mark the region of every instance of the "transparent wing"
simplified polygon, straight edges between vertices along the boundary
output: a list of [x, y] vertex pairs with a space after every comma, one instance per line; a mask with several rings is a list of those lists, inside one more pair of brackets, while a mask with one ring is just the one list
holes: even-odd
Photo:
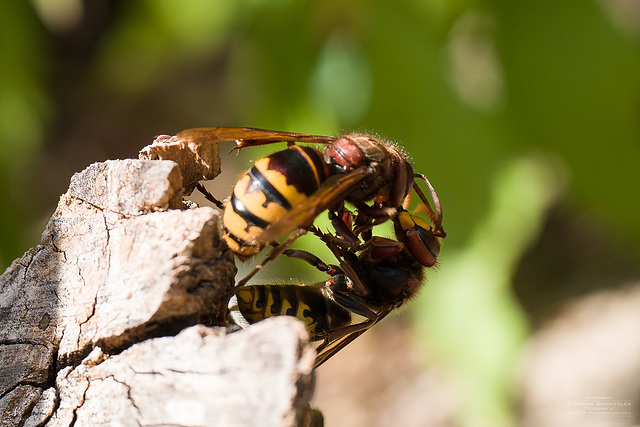
[[237, 141], [237, 146], [233, 149], [241, 149], [246, 147], [264, 145], [279, 142], [286, 142], [290, 143], [299, 142], [303, 142], [327, 144], [335, 141], [337, 137], [329, 136], [315, 135], [243, 127], [203, 127], [184, 130], [175, 135], [180, 139], [198, 144], [205, 143], [229, 141]]
[[[317, 355], [315, 361], [314, 368], [318, 367], [357, 338], [383, 319], [395, 308], [392, 304], [381, 310], [376, 317], [375, 321], [367, 325], [361, 329], [353, 332], [345, 336], [329, 342], [327, 346], [322, 349]], [[364, 322], [363, 326], [367, 323], [368, 322]]]

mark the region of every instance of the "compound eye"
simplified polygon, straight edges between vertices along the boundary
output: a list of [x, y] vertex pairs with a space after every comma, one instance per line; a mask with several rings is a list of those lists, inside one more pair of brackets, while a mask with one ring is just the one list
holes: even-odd
[[404, 198], [406, 198], [409, 194], [412, 188], [414, 183], [413, 170], [412, 166], [407, 162], [405, 162], [405, 167], [407, 171], [406, 182], [406, 186]]
[[430, 268], [435, 264], [440, 251], [440, 243], [433, 233], [430, 224], [419, 217], [410, 214], [403, 210], [399, 212], [394, 225], [397, 238], [404, 243], [411, 254], [420, 264]]
[[393, 177], [389, 199], [390, 204], [395, 206], [400, 205], [406, 199], [412, 188], [414, 181], [413, 174], [413, 170], [410, 164], [405, 161], [398, 161], [396, 164], [396, 168]]
[[329, 158], [330, 163], [335, 164], [345, 171], [349, 171], [363, 164], [364, 160], [364, 154], [361, 149], [351, 138], [343, 136], [338, 139], [331, 145], [327, 148], [326, 152]]

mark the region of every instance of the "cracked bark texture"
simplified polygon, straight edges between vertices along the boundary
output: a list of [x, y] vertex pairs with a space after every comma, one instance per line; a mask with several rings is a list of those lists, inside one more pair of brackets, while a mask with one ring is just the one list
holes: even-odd
[[143, 148], [139, 153], [139, 158], [143, 160], [171, 160], [177, 163], [182, 173], [184, 191], [186, 195], [190, 195], [199, 181], [208, 180], [212, 180], [221, 173], [218, 143], [204, 140], [196, 141], [184, 141], [174, 136], [164, 135], [160, 135], [155, 138], [153, 143]]
[[174, 161], [129, 159], [94, 164], [72, 177], [68, 192], [61, 196], [58, 206], [43, 232], [41, 244], [27, 251], [21, 259], [15, 260], [0, 278], [0, 410], [2, 425], [51, 426], [88, 425], [277, 425], [322, 424], [308, 408], [314, 355], [303, 330], [295, 319], [282, 319], [226, 335], [226, 311], [236, 272], [233, 256], [218, 238], [218, 213], [210, 207], [185, 208], [182, 175], [189, 166], [188, 161], [179, 166]]

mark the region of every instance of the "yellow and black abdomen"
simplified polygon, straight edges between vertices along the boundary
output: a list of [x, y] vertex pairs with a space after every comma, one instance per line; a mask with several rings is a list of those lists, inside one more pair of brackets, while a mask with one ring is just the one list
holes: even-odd
[[322, 287], [315, 285], [276, 284], [272, 285], [252, 285], [241, 287], [236, 294], [238, 309], [246, 321], [251, 324], [272, 316], [286, 315], [295, 317], [304, 322], [312, 341], [324, 339], [331, 330], [351, 324], [351, 316], [349, 312], [330, 299], [326, 298], [322, 292]]
[[242, 258], [248, 258], [257, 254], [267, 242], [258, 241], [257, 238], [268, 226], [303, 200], [313, 194], [327, 178], [329, 173], [321, 153], [310, 147], [293, 146], [258, 160], [250, 170], [244, 173], [237, 183], [226, 205], [223, 218], [224, 228], [224, 237], [230, 249]]

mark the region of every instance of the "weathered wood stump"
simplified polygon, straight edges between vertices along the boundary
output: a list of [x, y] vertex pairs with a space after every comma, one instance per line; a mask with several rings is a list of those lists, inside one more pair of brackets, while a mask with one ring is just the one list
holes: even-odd
[[236, 272], [233, 256], [218, 238], [218, 213], [210, 207], [189, 208], [181, 197], [192, 190], [199, 179], [212, 179], [219, 171], [216, 148], [196, 147], [198, 151], [184, 152], [174, 138], [160, 137], [155, 149], [144, 149], [140, 157], [154, 159], [182, 156], [179, 164], [168, 160], [120, 160], [94, 164], [75, 175], [43, 232], [41, 243], [12, 264], [0, 278], [0, 409], [2, 425], [49, 426], [91, 425], [209, 425], [232, 426], [261, 425], [322, 425], [321, 415], [309, 409], [308, 401], [312, 390], [314, 353], [303, 326], [296, 319], [277, 318], [231, 334], [227, 327], [227, 306]]

